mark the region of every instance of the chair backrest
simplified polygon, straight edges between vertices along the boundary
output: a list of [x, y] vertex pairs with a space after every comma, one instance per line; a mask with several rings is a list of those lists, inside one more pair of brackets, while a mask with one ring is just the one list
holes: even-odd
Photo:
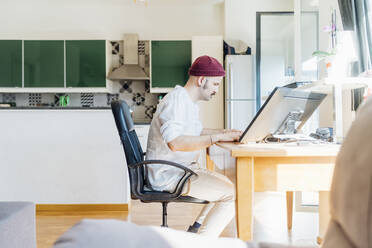
[[[134, 128], [134, 124], [131, 116], [129, 107], [125, 101], [120, 100], [118, 101], [112, 101], [111, 106], [115, 121], [123, 147], [126, 158], [127, 164], [128, 165], [144, 161], [144, 155], [141, 146]], [[145, 171], [143, 167], [133, 168], [128, 167], [128, 171], [129, 175], [132, 199], [136, 199], [140, 196], [143, 191], [144, 187]]]

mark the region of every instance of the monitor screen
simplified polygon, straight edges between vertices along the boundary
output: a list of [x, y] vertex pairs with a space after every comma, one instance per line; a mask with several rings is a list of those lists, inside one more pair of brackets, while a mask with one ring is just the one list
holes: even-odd
[[271, 93], [266, 101], [257, 113], [242, 135], [239, 141], [242, 143], [255, 142], [260, 141], [270, 134], [274, 134], [280, 127], [289, 114], [296, 112], [301, 113], [300, 123], [296, 128], [296, 130], [300, 130], [301, 128], [323, 100], [326, 96], [326, 94], [305, 91], [298, 89], [294, 89], [283, 87], [276, 87]]

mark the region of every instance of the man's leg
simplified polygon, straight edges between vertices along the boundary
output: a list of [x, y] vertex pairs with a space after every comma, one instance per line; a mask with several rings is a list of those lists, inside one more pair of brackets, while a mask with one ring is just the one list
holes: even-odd
[[196, 220], [196, 222], [202, 224], [199, 231], [200, 234], [219, 236], [234, 216], [235, 214], [235, 206], [234, 185], [228, 178], [218, 173], [205, 170], [206, 169], [199, 169], [194, 171], [199, 175], [197, 178], [192, 178], [190, 182], [190, 189], [187, 195], [201, 199], [211, 201], [202, 210]]
[[201, 212], [200, 212], [193, 225], [188, 227], [190, 228], [186, 231], [196, 233], [198, 232], [200, 227], [201, 227], [201, 223], [204, 223], [204, 220], [207, 215], [212, 208], [215, 204], [213, 203], [209, 203], [204, 206]]

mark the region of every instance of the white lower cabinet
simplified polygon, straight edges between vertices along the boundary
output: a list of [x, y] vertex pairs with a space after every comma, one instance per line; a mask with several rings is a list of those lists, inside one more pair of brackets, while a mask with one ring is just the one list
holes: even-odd
[[135, 124], [135, 127], [134, 127], [143, 151], [144, 152], [146, 152], [147, 144], [148, 135], [150, 126], [149, 124]]
[[0, 191], [1, 201], [30, 201], [39, 204], [91, 204], [95, 203], [108, 204], [116, 204], [129, 203], [130, 197], [125, 157], [113, 116], [110, 109], [97, 110], [81, 109], [37, 109], [33, 110], [11, 109], [1, 109], [0, 114], [0, 128], [1, 132], [0, 147]]
[[210, 157], [213, 162], [214, 162], [215, 166], [215, 171], [224, 175], [230, 179], [234, 184], [236, 180], [235, 165], [236, 167], [236, 160], [235, 158], [231, 156], [230, 152], [215, 145], [211, 147], [210, 148]]

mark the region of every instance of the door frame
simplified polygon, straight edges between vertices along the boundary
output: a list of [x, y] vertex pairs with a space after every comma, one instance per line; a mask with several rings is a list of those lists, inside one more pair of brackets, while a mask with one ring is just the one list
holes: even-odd
[[278, 12], [256, 12], [256, 111], [260, 110], [261, 104], [261, 79], [260, 75], [261, 67], [260, 69], [261, 55], [261, 17], [267, 15], [288, 15], [292, 14], [294, 17], [294, 12], [292, 11], [280, 11]]

